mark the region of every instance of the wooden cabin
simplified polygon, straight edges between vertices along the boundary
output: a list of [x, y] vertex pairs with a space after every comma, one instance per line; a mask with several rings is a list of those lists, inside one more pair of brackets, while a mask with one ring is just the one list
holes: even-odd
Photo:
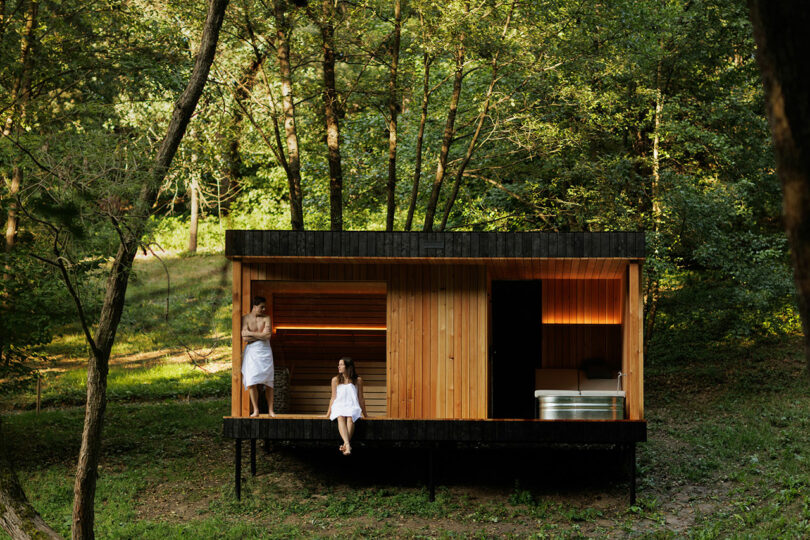
[[[578, 233], [400, 232], [263, 231], [231, 230], [226, 232], [226, 255], [233, 263], [233, 368], [231, 416], [225, 418], [225, 435], [238, 439], [335, 440], [336, 434], [323, 417], [328, 407], [331, 379], [341, 356], [352, 356], [366, 383], [365, 395], [371, 419], [358, 423], [357, 439], [371, 441], [447, 442], [465, 440], [500, 442], [599, 442], [633, 444], [647, 438], [644, 419], [641, 272], [645, 248], [643, 232]], [[241, 317], [250, 311], [251, 297], [265, 296], [274, 329], [272, 344], [277, 367], [289, 370], [288, 413], [276, 418], [249, 419], [250, 403], [241, 381]], [[594, 413], [588, 399], [600, 393], [610, 406]], [[529, 423], [499, 422], [513, 419], [535, 420]]]

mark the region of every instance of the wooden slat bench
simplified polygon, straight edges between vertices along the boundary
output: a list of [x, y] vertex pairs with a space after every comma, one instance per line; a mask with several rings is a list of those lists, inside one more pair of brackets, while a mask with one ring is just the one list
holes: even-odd
[[[291, 367], [290, 390], [290, 414], [315, 414], [324, 415], [327, 411], [331, 395], [331, 378], [335, 376], [337, 372], [334, 362], [327, 364], [320, 363], [315, 365], [299, 363]], [[367, 411], [370, 416], [386, 416], [387, 412], [386, 401], [386, 370], [385, 363], [381, 361], [365, 361], [357, 363], [358, 371], [364, 382], [364, 394]]]

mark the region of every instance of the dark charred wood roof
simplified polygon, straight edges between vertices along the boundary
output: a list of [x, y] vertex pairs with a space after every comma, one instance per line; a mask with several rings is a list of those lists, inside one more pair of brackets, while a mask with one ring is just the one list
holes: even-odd
[[321, 257], [352, 258], [595, 258], [616, 258], [643, 259], [645, 255], [645, 237], [643, 232], [441, 232], [437, 233], [415, 232], [353, 231], [338, 232], [328, 231], [289, 231], [227, 230], [226, 234], [225, 255], [230, 258], [253, 257]]

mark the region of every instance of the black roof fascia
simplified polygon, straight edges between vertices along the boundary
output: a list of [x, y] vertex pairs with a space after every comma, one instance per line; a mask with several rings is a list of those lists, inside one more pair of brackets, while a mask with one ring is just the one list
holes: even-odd
[[225, 257], [297, 257], [376, 258], [484, 258], [612, 258], [645, 259], [645, 232], [571, 232], [561, 233], [539, 232], [439, 232], [329, 231], [290, 231], [226, 230]]

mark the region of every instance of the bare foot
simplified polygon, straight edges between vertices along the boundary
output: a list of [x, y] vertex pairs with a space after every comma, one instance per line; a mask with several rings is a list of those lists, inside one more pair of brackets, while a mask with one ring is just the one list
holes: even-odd
[[343, 452], [343, 455], [347, 456], [351, 454], [351, 446], [349, 445], [345, 445], [345, 446], [342, 452]]
[[255, 418], [259, 417], [259, 413], [257, 412], [255, 412], [250, 415], [251, 418]]
[[276, 415], [274, 411], [272, 410], [269, 411], [269, 416], [271, 417], [275, 417]]
[[343, 453], [345, 449], [345, 445], [342, 444], [343, 445], [340, 445], [339, 450], [342, 454]]

